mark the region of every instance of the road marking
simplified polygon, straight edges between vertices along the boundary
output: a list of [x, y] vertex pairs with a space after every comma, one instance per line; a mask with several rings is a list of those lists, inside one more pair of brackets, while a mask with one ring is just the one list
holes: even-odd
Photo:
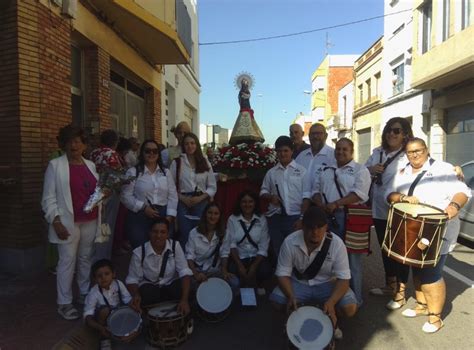
[[452, 269], [447, 266], [444, 266], [444, 272], [448, 273], [448, 274], [466, 284], [471, 288], [474, 288], [474, 281], [468, 278]]

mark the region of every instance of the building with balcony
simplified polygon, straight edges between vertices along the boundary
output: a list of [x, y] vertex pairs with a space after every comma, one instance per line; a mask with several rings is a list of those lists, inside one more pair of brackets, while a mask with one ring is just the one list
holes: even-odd
[[412, 80], [413, 22], [413, 16], [412, 12], [401, 12], [407, 9], [407, 6], [412, 4], [405, 1], [393, 0], [385, 0], [384, 9], [384, 37], [382, 61], [381, 92], [381, 99], [383, 104], [381, 126], [382, 131], [388, 119], [395, 117], [401, 117], [406, 118], [411, 122], [413, 131], [416, 136], [426, 140], [429, 121], [427, 115], [431, 101], [431, 90], [415, 89], [411, 85]]
[[352, 138], [352, 123], [354, 103], [354, 84], [352, 80], [339, 90], [338, 95], [338, 110], [333, 120], [333, 124], [334, 128], [337, 132], [337, 139], [344, 137]]
[[171, 126], [176, 126], [180, 121], [185, 121], [191, 126], [191, 130], [199, 136], [199, 97], [201, 89], [199, 78], [199, 57], [198, 34], [197, 0], [185, 0], [176, 4], [177, 8], [177, 19], [178, 23], [185, 23], [184, 28], [189, 27], [191, 32], [190, 53], [190, 59], [189, 64], [171, 65], [165, 65], [163, 69], [164, 75], [162, 90], [162, 143], [166, 146], [178, 144], [174, 136], [169, 130]]
[[461, 164], [473, 159], [472, 148], [474, 141], [474, 0], [415, 0], [413, 11], [413, 30], [412, 77], [412, 88], [431, 90], [432, 100], [428, 107], [429, 127], [427, 131], [430, 151], [433, 157], [457, 164]]
[[103, 129], [113, 128], [125, 136], [135, 136], [141, 139], [152, 138], [162, 142], [162, 97], [164, 82], [163, 65], [187, 65], [192, 61], [193, 49], [190, 20], [180, 6], [183, 0], [152, 1], [146, 0], [125, 1], [121, 0], [8, 0], [0, 2], [0, 30], [2, 37], [0, 44], [0, 73], [2, 80], [0, 87], [0, 142], [4, 153], [0, 161], [0, 269], [12, 272], [30, 271], [43, 268], [42, 260], [46, 238], [46, 231], [41, 212], [40, 202], [44, 172], [50, 155], [57, 147], [56, 136], [60, 128], [70, 123], [84, 127], [91, 134], [99, 134]]
[[382, 113], [381, 108], [381, 90], [382, 68], [383, 36], [381, 37], [365, 52], [355, 61], [354, 68], [354, 109], [352, 119], [353, 139], [355, 146], [354, 155], [354, 159], [359, 162], [364, 163], [370, 155], [372, 149], [380, 145], [380, 141], [381, 129], [380, 131]]
[[327, 55], [312, 75], [312, 83], [311, 114], [317, 121], [321, 121], [327, 126], [328, 134], [328, 143], [333, 146], [335, 138], [337, 140], [337, 132], [334, 128], [333, 119], [338, 110], [338, 93], [340, 89], [353, 79], [353, 64], [359, 55]]

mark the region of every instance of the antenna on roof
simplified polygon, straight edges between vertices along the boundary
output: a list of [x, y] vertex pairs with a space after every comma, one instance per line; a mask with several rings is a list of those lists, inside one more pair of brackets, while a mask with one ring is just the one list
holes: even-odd
[[326, 32], [326, 37], [325, 48], [326, 48], [325, 53], [326, 57], [329, 53], [329, 49], [334, 46], [336, 46], [330, 41], [328, 32]]

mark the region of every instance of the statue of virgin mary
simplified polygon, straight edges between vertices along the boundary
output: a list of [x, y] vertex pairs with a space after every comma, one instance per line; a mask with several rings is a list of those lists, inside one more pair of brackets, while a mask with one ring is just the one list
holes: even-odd
[[229, 143], [232, 145], [243, 143], [264, 142], [264, 137], [254, 117], [254, 112], [250, 106], [250, 97], [251, 95], [250, 90], [254, 84], [252, 76], [248, 73], [242, 73], [235, 79], [235, 84], [240, 90], [238, 95], [238, 99], [240, 108], [239, 114], [233, 129]]

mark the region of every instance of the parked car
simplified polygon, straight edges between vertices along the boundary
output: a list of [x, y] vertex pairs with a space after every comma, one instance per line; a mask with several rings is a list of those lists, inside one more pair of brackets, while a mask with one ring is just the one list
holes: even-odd
[[[474, 199], [471, 199], [462, 209], [459, 215], [461, 223], [460, 227], [460, 231], [458, 241], [461, 243], [474, 248]], [[462, 170], [463, 170], [465, 183], [470, 187], [474, 198], [474, 160], [466, 163], [461, 166]]]

